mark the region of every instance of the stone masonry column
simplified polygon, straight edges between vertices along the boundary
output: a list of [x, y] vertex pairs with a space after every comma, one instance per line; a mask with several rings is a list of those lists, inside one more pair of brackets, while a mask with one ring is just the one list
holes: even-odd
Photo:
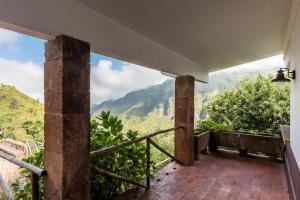
[[89, 135], [90, 127], [90, 44], [67, 36], [59, 36], [45, 43], [45, 77], [44, 81], [45, 97], [45, 167], [47, 174], [45, 185], [45, 199], [48, 200], [90, 200], [90, 139]]
[[180, 76], [176, 78], [175, 85], [175, 126], [184, 126], [184, 129], [177, 129], [175, 132], [175, 157], [180, 160], [187, 165], [191, 165], [194, 160], [194, 77], [190, 76]]

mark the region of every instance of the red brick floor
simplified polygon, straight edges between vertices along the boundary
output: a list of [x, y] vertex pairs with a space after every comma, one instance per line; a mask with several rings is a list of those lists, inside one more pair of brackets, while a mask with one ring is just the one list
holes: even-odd
[[196, 200], [200, 199], [211, 200], [224, 200], [222, 199], [239, 200], [257, 199], [264, 200], [289, 200], [283, 163], [277, 163], [267, 160], [252, 158], [243, 158], [222, 153], [217, 154], [201, 155], [199, 161], [197, 161], [191, 166], [181, 166], [175, 163], [171, 163], [158, 173], [151, 184], [151, 189], [147, 191], [142, 189], [127, 194], [119, 199], [166, 200]]

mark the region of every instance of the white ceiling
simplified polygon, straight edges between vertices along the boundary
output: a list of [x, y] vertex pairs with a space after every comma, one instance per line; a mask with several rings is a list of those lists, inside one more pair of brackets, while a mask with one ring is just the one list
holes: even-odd
[[290, 0], [149, 0], [50, 0], [28, 0], [24, 1], [12, 0], [0, 0], [0, 26], [27, 33], [44, 38], [52, 37], [61, 34], [69, 35], [90, 42], [94, 52], [121, 59], [165, 72], [182, 75], [191, 74], [201, 81], [207, 81], [207, 72], [225, 68], [259, 59], [280, 53], [283, 49], [284, 37], [286, 30], [290, 8]]

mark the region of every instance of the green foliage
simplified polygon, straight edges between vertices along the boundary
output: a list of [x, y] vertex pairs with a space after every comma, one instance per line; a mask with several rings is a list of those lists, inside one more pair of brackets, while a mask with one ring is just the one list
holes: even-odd
[[29, 120], [22, 123], [22, 127], [25, 129], [27, 134], [31, 136], [32, 136], [33, 139], [37, 141], [43, 141], [43, 140], [44, 131], [43, 122], [39, 120], [35, 121], [34, 121]]
[[202, 120], [198, 122], [198, 127], [199, 131], [204, 129], [207, 124], [207, 128], [214, 128], [217, 124], [221, 124], [225, 129], [229, 128], [229, 129], [271, 133], [279, 133], [279, 124], [289, 124], [290, 98], [290, 90], [288, 85], [284, 85], [280, 87], [271, 82], [272, 77], [267, 78], [260, 76], [255, 80], [246, 79], [240, 82], [241, 83], [234, 88], [226, 91], [215, 96], [204, 108], [209, 118], [206, 122]]
[[[105, 170], [106, 170], [139, 182], [145, 179], [146, 175], [145, 169], [146, 163], [146, 150], [144, 142], [140, 142], [119, 150], [111, 154], [102, 156], [98, 159], [93, 161], [93, 165]], [[111, 116], [109, 112], [102, 112], [100, 116], [92, 120], [91, 125], [91, 150], [96, 150], [113, 145], [136, 139], [139, 132], [130, 130], [125, 133], [122, 133], [123, 127], [122, 122], [116, 117]], [[99, 198], [102, 199], [114, 199], [117, 194], [131, 188], [132, 185], [112, 178], [103, 176], [92, 170], [91, 177], [92, 189], [91, 194], [93, 199]]]
[[223, 123], [218, 123], [209, 118], [205, 118], [207, 119], [202, 119], [198, 121], [196, 128], [196, 134], [199, 134], [208, 130], [219, 131], [229, 131], [233, 130], [233, 128], [229, 123], [221, 122]]
[[[13, 195], [14, 193], [14, 199], [19, 200], [31, 200], [31, 187], [30, 178], [31, 174], [28, 170], [24, 169], [22, 169], [20, 173], [20, 174], [19, 178], [14, 181], [12, 185]], [[44, 168], [44, 149], [41, 149], [33, 155], [25, 159], [22, 160], [41, 168]], [[44, 189], [44, 179], [45, 178], [39, 177], [40, 193], [40, 199], [43, 199]]]
[[33, 139], [31, 135], [26, 134], [26, 130], [22, 127], [22, 123], [29, 121], [39, 121], [43, 122], [43, 105], [35, 100], [20, 92], [14, 87], [2, 84], [0, 86], [0, 138], [12, 138], [18, 140], [24, 141], [28, 139]]
[[[127, 118], [126, 116], [122, 115], [119, 116], [120, 119], [125, 122], [123, 130], [126, 131], [132, 129], [139, 130], [139, 134], [140, 136], [160, 130], [165, 129], [167, 129], [174, 126], [174, 120], [168, 116], [158, 117], [156, 113], [154, 112], [150, 112], [146, 117], [142, 118], [131, 116], [133, 117]], [[171, 153], [174, 153], [174, 132], [169, 132], [171, 133], [165, 133], [152, 138], [157, 143], [164, 149]], [[154, 147], [151, 147], [151, 161], [152, 165], [151, 165], [154, 172], [160, 169], [170, 162], [165, 162], [164, 165], [156, 166], [159, 163], [165, 160], [169, 157], [164, 154], [158, 150]]]
[[15, 129], [13, 126], [6, 126], [7, 123], [9, 123], [9, 119], [7, 118], [3, 118], [5, 119], [0, 118], [0, 139], [9, 138], [15, 139], [15, 135], [13, 134]]
[[17, 100], [13, 98], [10, 103], [10, 109], [17, 109], [19, 106], [19, 104]]
[[[139, 182], [146, 178], [146, 173], [145, 169], [146, 163], [146, 148], [144, 142], [140, 142], [119, 150], [111, 154], [106, 155], [92, 161], [92, 165], [97, 167], [117, 174]], [[91, 151], [114, 145], [135, 139], [139, 136], [137, 131], [128, 130], [126, 133], [122, 133], [123, 127], [122, 122], [116, 117], [110, 115], [110, 112], [102, 112], [101, 115], [91, 121]], [[129, 189], [133, 186], [109, 177], [102, 176], [92, 169], [91, 172], [91, 194], [93, 199], [114, 199], [117, 194]], [[25, 200], [30, 199], [30, 191], [31, 187], [30, 182], [30, 173], [26, 170], [22, 170], [20, 177], [13, 183], [13, 189], [16, 200]], [[44, 151], [40, 150], [38, 153], [24, 160], [37, 166], [43, 168], [44, 155]], [[41, 197], [42, 199], [44, 186], [43, 183], [43, 179], [40, 179], [41, 193]]]
[[[165, 166], [171, 162], [171, 158], [170, 160], [169, 157], [160, 151], [156, 148], [152, 146], [151, 149], [151, 166], [152, 168], [151, 169], [154, 173], [158, 171]], [[174, 146], [175, 148], [174, 141], [174, 132], [169, 132], [171, 133], [164, 133], [152, 138], [155, 142], [165, 150], [171, 153], [172, 154], [174, 154], [175, 151]], [[168, 162], [163, 162], [166, 161]]]

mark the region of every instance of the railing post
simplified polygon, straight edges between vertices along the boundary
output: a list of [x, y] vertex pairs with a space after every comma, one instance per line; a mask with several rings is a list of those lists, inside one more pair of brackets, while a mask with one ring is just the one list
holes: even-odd
[[31, 173], [31, 194], [32, 200], [39, 200], [39, 186], [38, 179], [38, 175], [32, 172]]
[[150, 163], [151, 165], [150, 160], [150, 138], [147, 138], [146, 143], [147, 163], [147, 172], [146, 170], [147, 176], [147, 186], [149, 190], [150, 187]]

